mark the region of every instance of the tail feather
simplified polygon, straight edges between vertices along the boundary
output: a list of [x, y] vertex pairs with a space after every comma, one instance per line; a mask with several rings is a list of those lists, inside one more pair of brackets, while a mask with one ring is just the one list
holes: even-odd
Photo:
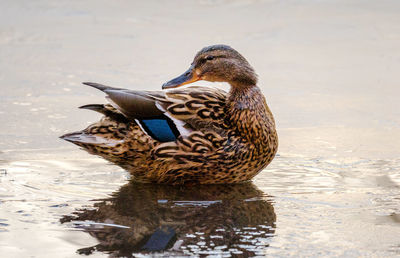
[[117, 88], [101, 84], [92, 82], [83, 82], [84, 85], [90, 86], [95, 88], [104, 92], [106, 90], [122, 90], [122, 88]]
[[71, 142], [78, 145], [88, 145], [105, 146], [112, 147], [121, 142], [121, 140], [106, 138], [102, 137], [99, 135], [95, 135], [86, 133], [82, 131], [77, 131], [79, 132], [68, 133], [59, 137], [62, 139]]
[[68, 133], [63, 135], [58, 138], [60, 138], [67, 141], [74, 143], [81, 142], [81, 138], [80, 136], [85, 133], [82, 131], [77, 131], [79, 132]]
[[82, 109], [86, 109], [91, 110], [104, 114], [104, 108], [105, 108], [104, 104], [89, 104], [81, 106], [78, 108]]
[[86, 109], [98, 112], [116, 121], [124, 123], [128, 123], [129, 121], [123, 114], [116, 109], [110, 105], [98, 104], [87, 104], [89, 105], [85, 105], [78, 108], [82, 109]]

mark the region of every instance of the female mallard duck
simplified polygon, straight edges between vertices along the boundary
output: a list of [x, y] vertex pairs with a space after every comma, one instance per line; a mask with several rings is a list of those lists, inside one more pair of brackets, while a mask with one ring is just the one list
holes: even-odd
[[[110, 87], [95, 83], [83, 83], [105, 92], [111, 104], [93, 104], [80, 107], [97, 111], [105, 115], [100, 121], [81, 131], [63, 135], [62, 138], [84, 148], [90, 153], [98, 155], [128, 170], [136, 181], [170, 184], [196, 183], [205, 184], [236, 183], [251, 179], [271, 162], [277, 150], [278, 142], [274, 119], [257, 84], [257, 75], [245, 58], [235, 50], [225, 45], [213, 45], [202, 49], [195, 57], [193, 63], [185, 73], [163, 85], [163, 91], [135, 91]], [[232, 86], [229, 93], [219, 89], [204, 87], [192, 87], [172, 89], [199, 80], [227, 82]]]

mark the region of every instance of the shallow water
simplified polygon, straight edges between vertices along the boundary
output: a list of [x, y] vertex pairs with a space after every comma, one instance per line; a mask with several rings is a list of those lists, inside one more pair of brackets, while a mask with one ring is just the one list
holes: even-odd
[[[398, 78], [400, 58], [400, 4], [396, 1], [224, 1], [184, 2], [179, 1], [135, 3], [129, 2], [88, 1], [83, 3], [72, 3], [68, 1], [1, 1], [0, 6], [0, 221], [0, 251], [6, 257], [46, 256], [69, 257], [89, 254], [95, 256], [151, 254], [161, 256], [175, 255], [276, 256], [366, 256], [371, 257], [398, 256], [400, 252], [400, 114]], [[259, 74], [260, 85], [275, 116], [280, 138], [279, 153], [270, 166], [258, 175], [252, 183], [236, 186], [177, 188], [129, 184], [127, 172], [58, 139], [58, 135], [83, 128], [100, 117], [96, 114], [75, 108], [83, 104], [104, 102], [103, 94], [80, 85], [80, 81], [95, 81], [133, 89], [159, 89], [162, 83], [186, 70], [195, 52], [203, 46], [221, 42], [230, 44], [246, 56]]]

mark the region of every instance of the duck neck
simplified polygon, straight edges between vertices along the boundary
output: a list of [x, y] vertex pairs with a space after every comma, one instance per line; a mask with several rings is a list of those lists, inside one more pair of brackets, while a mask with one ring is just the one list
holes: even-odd
[[228, 96], [227, 107], [227, 122], [235, 131], [241, 137], [255, 144], [259, 143], [262, 144], [263, 139], [265, 136], [275, 132], [275, 124], [273, 116], [266, 103], [265, 99], [260, 90], [256, 85], [246, 85], [241, 87], [232, 86]]

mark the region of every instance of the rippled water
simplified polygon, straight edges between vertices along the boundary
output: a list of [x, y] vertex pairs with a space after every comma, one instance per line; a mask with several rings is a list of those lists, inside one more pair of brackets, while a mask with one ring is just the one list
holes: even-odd
[[[40, 1], [1, 1], [0, 6], [0, 217], [0, 252], [6, 257], [46, 256], [69, 257], [84, 255], [99, 256], [125, 256], [212, 255], [241, 257], [256, 256], [298, 256], [394, 257], [400, 255], [400, 116], [398, 77], [400, 57], [400, 4], [395, 1], [288, 1], [198, 1], [189, 3], [178, 1], [164, 3], [149, 1], [144, 3], [96, 1], [77, 2], [44, 0]], [[99, 115], [75, 108], [83, 104], [104, 102], [102, 94], [80, 85], [80, 81], [96, 81], [133, 89], [159, 89], [162, 83], [181, 73], [188, 67], [195, 52], [203, 46], [221, 42], [230, 44], [246, 56], [259, 73], [260, 85], [277, 120], [280, 139], [279, 153], [273, 162], [250, 183], [233, 186], [206, 186], [174, 187], [129, 183], [129, 176], [125, 171], [58, 139], [61, 134], [83, 128], [88, 124], [99, 119]]]
[[127, 177], [125, 172], [98, 159], [86, 158], [51, 160], [43, 159], [16, 161], [1, 165], [8, 171], [2, 174], [2, 199], [0, 215], [2, 219], [0, 226], [2, 249], [10, 254], [23, 256], [28, 253], [33, 255], [58, 254], [69, 256], [76, 252], [80, 254], [107, 254], [124, 255], [166, 250], [161, 255], [208, 254], [253, 256], [268, 254], [282, 256], [298, 254], [300, 250], [304, 256], [315, 255], [377, 256], [398, 254], [399, 213], [400, 191], [399, 160], [358, 160], [345, 163], [287, 155], [277, 156], [273, 165], [250, 183], [233, 186], [215, 186], [175, 187], [126, 183]]

